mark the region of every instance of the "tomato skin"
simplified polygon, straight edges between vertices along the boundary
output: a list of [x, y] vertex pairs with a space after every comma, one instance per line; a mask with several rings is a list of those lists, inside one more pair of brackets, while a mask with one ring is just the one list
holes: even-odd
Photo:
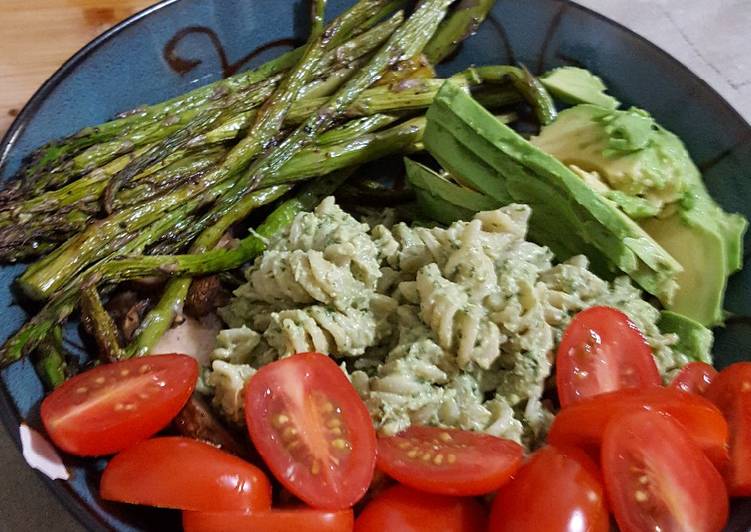
[[594, 395], [629, 388], [642, 388], [661, 385], [661, 381], [651, 348], [637, 326], [622, 311], [609, 307], [598, 306], [588, 308], [575, 315], [564, 334], [556, 355], [556, 382], [560, 403], [562, 408]]
[[731, 496], [751, 496], [751, 362], [742, 362], [733, 364], [722, 370], [707, 388], [705, 396], [720, 408], [727, 418], [730, 429], [730, 460], [723, 472], [729, 492]]
[[621, 532], [663, 531], [719, 532], [725, 526], [728, 516], [728, 500], [722, 477], [701, 450], [694, 443], [681, 425], [668, 416], [655, 411], [637, 411], [614, 419], [605, 430], [601, 459], [607, 492]]
[[638, 410], [658, 411], [668, 414], [682, 424], [692, 439], [719, 469], [728, 461], [728, 425], [719, 409], [706, 399], [694, 394], [687, 394], [674, 389], [661, 387], [641, 390], [631, 389], [621, 390], [589, 398], [560, 411], [553, 421], [548, 436], [548, 444], [561, 447], [572, 446], [581, 448], [594, 456], [599, 456], [599, 450], [607, 424], [613, 419], [623, 414]]
[[287, 510], [255, 511], [247, 513], [237, 512], [183, 512], [183, 526], [184, 532], [247, 532], [252, 531], [275, 532], [301, 532], [305, 531], [328, 532], [351, 532], [354, 524], [354, 514], [352, 510], [326, 511], [307, 509], [285, 509]]
[[465, 497], [456, 497], [419, 492], [405, 486], [397, 485], [385, 490], [366, 506], [355, 522], [354, 532], [383, 532], [388, 531], [411, 532], [474, 532], [485, 530], [487, 520], [485, 510], [476, 499]]
[[682, 368], [672, 381], [670, 386], [685, 392], [703, 395], [711, 383], [718, 374], [717, 370], [710, 365], [702, 362], [691, 362]]
[[608, 532], [610, 526], [604, 491], [597, 466], [583, 451], [573, 448], [560, 450], [547, 445], [534, 453], [515, 475], [513, 480], [502, 487], [494, 499], [490, 519], [489, 532], [533, 532], [544, 530], [565, 532], [569, 531]]
[[314, 353], [305, 353], [291, 356], [264, 366], [248, 381], [245, 390], [245, 413], [249, 434], [255, 446], [274, 475], [289, 491], [314, 508], [336, 510], [349, 508], [365, 494], [373, 477], [376, 457], [376, 436], [368, 410], [347, 378], [335, 362], [325, 355]]
[[253, 465], [203, 442], [183, 437], [162, 437], [143, 441], [115, 456], [109, 463], [103, 473], [100, 486], [100, 495], [103, 499], [121, 502], [184, 510], [211, 512], [231, 511], [268, 510], [271, 506], [271, 485], [265, 474]]
[[378, 468], [401, 483], [425, 492], [447, 495], [481, 495], [494, 491], [507, 482], [522, 463], [524, 450], [520, 445], [512, 441], [481, 433], [451, 429], [420, 426], [413, 426], [396, 435], [378, 438]]
[[47, 396], [41, 404], [41, 419], [53, 443], [66, 452], [82, 456], [100, 456], [113, 454], [153, 435], [166, 426], [178, 413], [192, 394], [198, 377], [198, 366], [196, 360], [186, 355], [170, 354], [137, 358], [99, 366], [76, 376], [67, 381]]

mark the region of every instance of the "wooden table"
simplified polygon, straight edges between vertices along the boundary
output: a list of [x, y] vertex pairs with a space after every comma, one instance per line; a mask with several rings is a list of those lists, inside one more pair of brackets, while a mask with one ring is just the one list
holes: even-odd
[[0, 136], [6, 131], [15, 116], [35, 91], [62, 63], [90, 40], [116, 23], [151, 4], [155, 0], [2, 0], [2, 15], [0, 19]]

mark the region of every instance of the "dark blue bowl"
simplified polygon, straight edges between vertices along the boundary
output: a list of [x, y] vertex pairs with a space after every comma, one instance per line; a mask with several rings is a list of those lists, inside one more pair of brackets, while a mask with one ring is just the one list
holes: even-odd
[[[103, 122], [116, 113], [146, 103], [157, 102], [241, 69], [256, 65], [305, 38], [307, 26], [305, 2], [272, 0], [166, 0], [132, 17], [94, 40], [63, 65], [37, 92], [16, 119], [0, 145], [0, 178], [7, 179], [14, 174], [24, 156], [37, 146], [87, 125]], [[648, 109], [658, 121], [681, 137], [702, 170], [711, 193], [727, 210], [741, 212], [751, 219], [751, 128], [715, 91], [669, 55], [622, 26], [573, 3], [560, 0], [499, 0], [490, 18], [443, 70], [448, 73], [472, 64], [524, 63], [536, 73], [563, 64], [578, 64], [598, 73], [621, 101]], [[71, 482], [51, 481], [39, 475], [88, 529], [166, 530], [180, 526], [178, 514], [109, 504], [98, 499], [97, 488], [102, 462], [69, 459], [68, 464], [74, 473]], [[715, 350], [720, 367], [751, 354], [751, 289], [751, 266], [731, 278], [725, 307], [734, 314], [725, 328], [718, 330]], [[43, 389], [30, 363], [22, 361], [1, 372], [0, 416], [15, 439], [20, 420], [27, 419], [33, 426]], [[4, 340], [27, 319], [22, 309], [12, 305], [11, 283], [22, 266], [0, 268], [0, 300], [8, 305], [0, 325], [0, 339]], [[745, 501], [736, 501], [729, 530], [748, 530], [751, 525], [751, 506]], [[340, 11], [351, 0], [330, 0], [330, 13]], [[75, 331], [71, 328], [71, 341], [75, 342]], [[746, 249], [751, 249], [747, 234]]]

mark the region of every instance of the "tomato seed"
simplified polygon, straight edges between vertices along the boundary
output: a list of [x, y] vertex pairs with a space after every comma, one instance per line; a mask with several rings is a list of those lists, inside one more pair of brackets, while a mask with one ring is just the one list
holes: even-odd
[[448, 463], [452, 464], [456, 462], [456, 455], [454, 454], [449, 454], [448, 453], [447, 458]]
[[349, 447], [349, 445], [347, 441], [343, 439], [339, 438], [337, 438], [331, 442], [331, 444], [334, 448], [342, 450], [350, 448]]
[[338, 427], [336, 427], [332, 429], [331, 428], [329, 432], [334, 435], [337, 436], [343, 435], [342, 434], [342, 430]]
[[427, 452], [422, 455], [422, 460], [425, 461], [429, 461], [431, 460], [433, 456], [432, 453], [428, 452]]
[[443, 461], [443, 456], [442, 454], [438, 454], [434, 457], [433, 462], [437, 465], [441, 465]]
[[142, 375], [143, 374], [147, 372], [150, 371], [151, 367], [147, 364], [143, 364], [144, 365], [140, 366], [139, 371]]
[[417, 449], [411, 449], [407, 455], [410, 458], [416, 458], [419, 453], [419, 450]]
[[439, 436], [440, 439], [444, 442], [448, 442], [452, 441], [452, 438], [450, 434], [446, 432], [442, 432]]
[[88, 390], [88, 388], [83, 386], [80, 387], [76, 389], [76, 391], [79, 394], [85, 394]]
[[280, 414], [275, 417], [273, 421], [276, 428], [280, 428], [286, 424], [289, 420], [289, 419], [285, 414]]
[[640, 490], [636, 490], [634, 495], [637, 502], [641, 502], [642, 503], [647, 501], [648, 499], [648, 494], [644, 491]]
[[124, 409], [124, 405], [121, 403], [116, 403], [114, 407], [114, 410], [117, 412], [121, 411]]
[[100, 376], [101, 377], [97, 377], [94, 382], [99, 385], [104, 384], [106, 380], [105, 378]]
[[318, 475], [320, 472], [320, 463], [317, 459], [312, 463], [311, 468], [311, 473], [314, 475]]

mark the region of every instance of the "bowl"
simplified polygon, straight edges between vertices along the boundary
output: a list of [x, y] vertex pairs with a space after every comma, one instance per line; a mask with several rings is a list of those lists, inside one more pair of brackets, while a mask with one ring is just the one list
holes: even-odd
[[[294, 0], [165, 0], [137, 14], [96, 38], [65, 63], [31, 98], [0, 143], [0, 179], [9, 179], [32, 148], [88, 125], [100, 123], [119, 112], [161, 100], [260, 63], [304, 41], [308, 27], [306, 2]], [[751, 127], [709, 86], [671, 56], [624, 27], [577, 4], [564, 0], [498, 0], [488, 20], [439, 71], [447, 74], [472, 64], [524, 63], [536, 74], [556, 66], [571, 64], [586, 67], [602, 77], [614, 95], [625, 104], [646, 108], [661, 124], [678, 134], [703, 172], [709, 191], [726, 210], [740, 212], [751, 219]], [[68, 481], [53, 481], [38, 475], [84, 525], [91, 530], [116, 529], [126, 531], [179, 529], [179, 513], [108, 503], [97, 498], [97, 484], [104, 461], [65, 458], [73, 477]], [[730, 315], [725, 327], [716, 331], [715, 354], [720, 367], [751, 355], [751, 266], [747, 266], [730, 279], [725, 303]], [[29, 361], [21, 361], [0, 372], [0, 417], [17, 444], [20, 421], [38, 426], [38, 406], [44, 391]], [[4, 340], [25, 322], [26, 314], [13, 303], [12, 281], [23, 269], [22, 265], [0, 267], [0, 301], [7, 305], [0, 326], [0, 340]], [[751, 525], [751, 501], [735, 501], [728, 530], [748, 530]], [[86, 358], [72, 324], [66, 336], [70, 348]], [[332, 15], [350, 4], [350, 0], [330, 0], [328, 10]], [[745, 242], [747, 264], [751, 250], [748, 233]]]

